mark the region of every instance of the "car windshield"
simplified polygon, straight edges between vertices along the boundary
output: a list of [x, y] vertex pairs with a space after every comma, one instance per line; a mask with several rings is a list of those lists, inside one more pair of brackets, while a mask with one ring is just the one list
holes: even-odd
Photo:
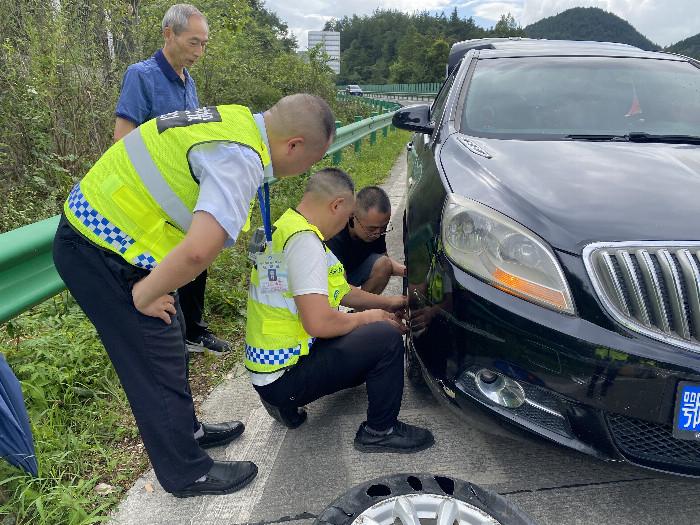
[[462, 116], [461, 132], [472, 135], [499, 138], [548, 139], [557, 138], [594, 138], [601, 135], [626, 136], [633, 131], [657, 135], [683, 135], [700, 136], [700, 70], [687, 61], [604, 57], [522, 57], [514, 58], [480, 59], [477, 64], [470, 82]]

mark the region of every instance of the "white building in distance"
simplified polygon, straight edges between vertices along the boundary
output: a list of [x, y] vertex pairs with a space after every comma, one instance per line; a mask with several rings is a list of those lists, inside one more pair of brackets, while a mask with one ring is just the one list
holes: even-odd
[[320, 44], [322, 49], [328, 54], [330, 58], [327, 64], [336, 74], [340, 73], [340, 32], [324, 31], [308, 31], [308, 49], [311, 49]]

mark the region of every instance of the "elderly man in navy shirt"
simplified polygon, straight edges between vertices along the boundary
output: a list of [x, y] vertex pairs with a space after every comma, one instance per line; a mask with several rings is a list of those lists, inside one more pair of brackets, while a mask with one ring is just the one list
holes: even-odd
[[[199, 102], [195, 84], [187, 69], [193, 65], [203, 54], [208, 40], [208, 26], [206, 18], [197, 8], [189, 4], [179, 4], [171, 6], [164, 16], [162, 23], [165, 46], [148, 59], [129, 66], [124, 76], [121, 92], [115, 113], [116, 119], [113, 140], [117, 141], [139, 125], [155, 117], [172, 112], [199, 108]], [[201, 352], [206, 350], [218, 354], [231, 350], [227, 342], [215, 336], [202, 319], [207, 272], [205, 271], [193, 281], [179, 290], [179, 298], [185, 320], [187, 345], [190, 352]]]

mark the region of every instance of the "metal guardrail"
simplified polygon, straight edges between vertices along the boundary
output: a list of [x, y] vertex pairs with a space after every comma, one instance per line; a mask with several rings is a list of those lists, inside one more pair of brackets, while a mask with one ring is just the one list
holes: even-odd
[[417, 99], [422, 100], [431, 100], [435, 98], [438, 92], [364, 92], [363, 97], [378, 98], [378, 97], [385, 98], [394, 98], [400, 100], [413, 100]]
[[[432, 83], [399, 84], [384, 84], [380, 85], [372, 84], [361, 84], [359, 85], [363, 92], [389, 92], [424, 93], [428, 92], [437, 93], [442, 85], [439, 81]], [[347, 85], [337, 86], [337, 87], [344, 90]]]
[[336, 96], [336, 100], [347, 102], [359, 102], [364, 103], [385, 111], [394, 111], [400, 108], [400, 104], [390, 101], [380, 100], [375, 97], [369, 98], [363, 96], [349, 95], [343, 92], [338, 92]]
[[[26, 310], [42, 302], [63, 290], [65, 286], [53, 265], [52, 248], [53, 240], [58, 225], [59, 215], [0, 235], [0, 325]], [[336, 137], [326, 155], [333, 155], [333, 162], [340, 161], [340, 155], [343, 148], [352, 145], [359, 151], [359, 143], [365, 136], [370, 135], [370, 143], [375, 143], [377, 130], [384, 129], [384, 136], [390, 125], [394, 110], [340, 127], [336, 130]]]
[[331, 155], [340, 151], [346, 147], [356, 143], [364, 137], [383, 128], [390, 126], [394, 111], [368, 118], [342, 127], [337, 130], [335, 139], [328, 151], [326, 155]]
[[64, 288], [64, 284], [55, 269], [52, 256], [52, 241], [58, 225], [59, 216], [56, 216], [0, 235], [0, 323], [7, 321], [32, 306], [52, 297]]

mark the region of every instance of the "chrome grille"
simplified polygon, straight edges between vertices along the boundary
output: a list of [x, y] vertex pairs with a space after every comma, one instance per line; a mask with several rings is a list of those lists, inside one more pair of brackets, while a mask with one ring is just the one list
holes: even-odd
[[584, 262], [599, 298], [613, 317], [628, 328], [665, 342], [700, 352], [700, 242], [658, 243], [626, 243], [598, 243], [587, 246], [584, 250]]

